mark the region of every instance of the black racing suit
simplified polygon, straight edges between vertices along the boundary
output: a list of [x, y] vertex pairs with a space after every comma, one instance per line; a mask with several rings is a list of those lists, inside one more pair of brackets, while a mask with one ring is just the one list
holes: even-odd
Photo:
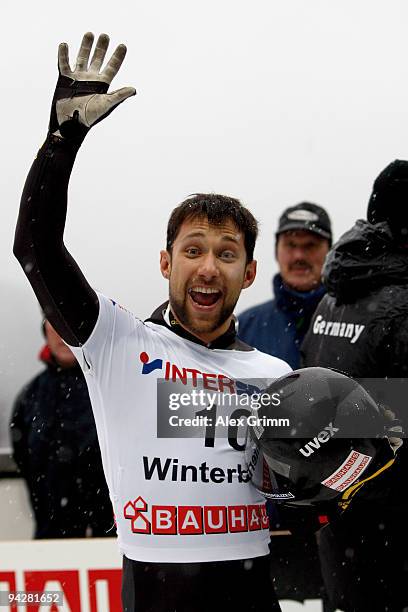
[[[302, 346], [304, 366], [333, 367], [359, 380], [376, 399], [394, 412], [408, 431], [407, 386], [408, 362], [408, 251], [396, 246], [386, 222], [372, 225], [365, 221], [358, 221], [353, 228], [342, 237], [329, 254], [324, 269], [324, 282], [328, 292], [315, 311], [308, 333]], [[398, 452], [394, 466], [376, 485], [374, 499], [369, 503], [356, 499], [340, 518], [320, 532], [320, 551], [322, 569], [329, 594], [339, 608], [354, 612], [401, 612], [408, 604], [408, 529], [406, 525], [408, 506], [406, 502], [405, 485], [408, 473], [408, 445], [406, 440]]]
[[[79, 146], [70, 141], [48, 136], [31, 168], [23, 192], [15, 239], [14, 252], [21, 264], [49, 321], [65, 341], [72, 346], [79, 346], [87, 341], [97, 321], [99, 305], [97, 297], [63, 243], [63, 235], [66, 214], [68, 181]], [[254, 559], [208, 563], [189, 563], [177, 564], [143, 563], [124, 558], [123, 586], [122, 597], [125, 611], [161, 612], [186, 611], [204, 612], [210, 609], [215, 612], [230, 609], [240, 612], [268, 610], [278, 612], [280, 608], [276, 598], [269, 570], [269, 560], [267, 556]], [[206, 347], [242, 350], [253, 350], [236, 338], [235, 329], [233, 323], [231, 329]], [[175, 325], [172, 331], [204, 345], [199, 339], [192, 336], [179, 325]], [[217, 594], [207, 587], [212, 584], [217, 585]], [[242, 588], [233, 587], [233, 582], [240, 584]]]

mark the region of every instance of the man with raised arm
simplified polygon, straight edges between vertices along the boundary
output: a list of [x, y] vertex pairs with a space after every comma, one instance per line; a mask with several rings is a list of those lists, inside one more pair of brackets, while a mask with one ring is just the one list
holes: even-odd
[[145, 323], [90, 286], [63, 243], [69, 177], [77, 152], [90, 128], [136, 91], [130, 87], [106, 93], [125, 56], [126, 48], [120, 44], [102, 71], [109, 38], [102, 34], [89, 61], [94, 37], [88, 32], [83, 39], [74, 71], [70, 68], [66, 44], [59, 47], [59, 77], [53, 101], [48, 135], [30, 171], [23, 192], [14, 249], [49, 321], [72, 349], [85, 373], [96, 422], [105, 473], [115, 513], [120, 549], [123, 554], [123, 606], [125, 611], [183, 612], [232, 609], [240, 611], [279, 610], [269, 574], [268, 552], [269, 533], [264, 500], [250, 483], [249, 470], [244, 457], [244, 446], [232, 429], [228, 436], [207, 436], [178, 439], [157, 436], [157, 409], [158, 379], [176, 380], [180, 387], [190, 381], [208, 390], [232, 393], [247, 388], [244, 379], [260, 379], [267, 383], [291, 370], [285, 362], [254, 350], [237, 339], [233, 311], [242, 289], [251, 286], [257, 272], [253, 254], [257, 231], [256, 219], [237, 199], [214, 194], [199, 194], [188, 198], [173, 210], [168, 224], [166, 249], [161, 251], [160, 271], [169, 282], [169, 301], [160, 306]]

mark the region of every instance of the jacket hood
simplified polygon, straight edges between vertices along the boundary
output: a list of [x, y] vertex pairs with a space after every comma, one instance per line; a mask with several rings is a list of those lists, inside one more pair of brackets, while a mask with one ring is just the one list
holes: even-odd
[[358, 220], [353, 227], [342, 236], [327, 255], [323, 271], [323, 281], [329, 294], [337, 299], [341, 303], [354, 302], [357, 298], [362, 297], [384, 286], [408, 284], [408, 251], [405, 252], [398, 250], [387, 223], [383, 222], [373, 225], [364, 220]]

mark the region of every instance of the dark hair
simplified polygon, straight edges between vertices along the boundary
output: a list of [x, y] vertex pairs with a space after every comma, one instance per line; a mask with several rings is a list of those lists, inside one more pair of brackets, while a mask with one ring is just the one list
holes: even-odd
[[231, 220], [244, 235], [244, 241], [247, 257], [247, 262], [253, 261], [253, 257], [255, 244], [258, 233], [258, 225], [257, 221], [249, 210], [237, 199], [223, 195], [209, 193], [211, 194], [193, 194], [177, 206], [172, 212], [168, 222], [167, 231], [167, 238], [166, 249], [170, 252], [181, 226], [184, 221], [199, 217], [207, 218], [210, 225], [218, 225], [226, 220]]

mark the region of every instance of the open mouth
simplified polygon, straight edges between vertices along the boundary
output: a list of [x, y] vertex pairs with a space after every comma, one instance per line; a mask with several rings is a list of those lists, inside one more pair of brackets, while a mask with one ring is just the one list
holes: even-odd
[[204, 307], [209, 307], [214, 306], [221, 297], [222, 292], [218, 289], [207, 287], [196, 286], [188, 290], [188, 292], [193, 302], [199, 306]]

